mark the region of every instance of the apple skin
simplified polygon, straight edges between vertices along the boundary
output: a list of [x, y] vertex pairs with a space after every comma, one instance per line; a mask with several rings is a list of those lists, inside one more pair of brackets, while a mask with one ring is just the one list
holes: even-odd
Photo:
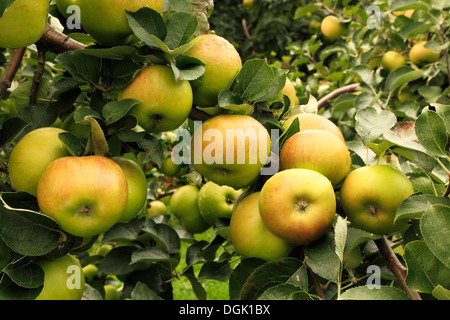
[[104, 284], [105, 296], [105, 300], [120, 300], [120, 292], [119, 292], [117, 287], [111, 284], [106, 284], [105, 286]]
[[18, 0], [9, 7], [0, 19], [0, 48], [21, 48], [26, 47], [38, 41], [43, 34], [47, 21], [49, 5], [49, 0]]
[[78, 0], [81, 12], [81, 23], [83, 27], [94, 39], [107, 46], [123, 45], [129, 42], [132, 35], [132, 30], [129, 26], [125, 11], [126, 10], [133, 12], [137, 11], [141, 8], [146, 7], [153, 9], [159, 13], [163, 11], [164, 0], [98, 0], [94, 1], [90, 0]]
[[192, 40], [193, 46], [185, 55], [194, 57], [202, 61], [205, 65], [205, 72], [199, 79], [192, 81], [192, 85], [194, 96], [194, 104], [201, 107], [212, 107], [218, 104], [218, 93], [224, 89], [228, 89], [234, 79], [242, 67], [242, 60], [236, 48], [227, 40], [220, 36], [212, 34], [206, 34], [198, 36]]
[[[37, 300], [81, 300], [83, 295], [85, 284], [85, 277], [78, 259], [72, 255], [68, 254], [56, 259], [40, 258], [35, 262], [44, 270], [44, 280], [43, 289], [36, 299]], [[75, 266], [79, 268], [80, 279], [79, 280], [80, 288], [69, 288], [67, 285], [68, 280], [70, 281], [69, 277], [75, 276], [75, 273], [67, 272], [69, 266]]]
[[[203, 123], [201, 129], [195, 131], [191, 141], [191, 160], [196, 170], [202, 175], [208, 179], [220, 185], [227, 185], [236, 189], [247, 186], [253, 182], [259, 177], [261, 168], [264, 166], [270, 154], [271, 140], [268, 132], [260, 122], [251, 117], [246, 115], [224, 114], [209, 119]], [[244, 130], [244, 132], [255, 132], [254, 136], [248, 135], [245, 138], [245, 155], [239, 154], [239, 147], [237, 141], [237, 134], [234, 140], [227, 138], [227, 130]], [[223, 148], [222, 152], [223, 156], [222, 163], [207, 163], [209, 155], [213, 152], [207, 148], [213, 148], [213, 143], [222, 144]], [[216, 130], [221, 133], [223, 140], [218, 142], [205, 139], [205, 133], [211, 129]], [[228, 148], [233, 151], [234, 157], [233, 163], [227, 163], [227, 145], [234, 143], [234, 149]], [[237, 157], [241, 157], [245, 156], [243, 163], [238, 163]], [[201, 155], [194, 155], [199, 150], [201, 151]], [[249, 146], [256, 146], [255, 150], [249, 147]], [[265, 150], [261, 149], [266, 142]], [[266, 150], [267, 154], [259, 155]], [[254, 150], [255, 154], [250, 151]], [[236, 131], [228, 131], [238, 133]]]
[[305, 130], [297, 133], [287, 139], [280, 151], [280, 166], [281, 170], [296, 168], [302, 168], [314, 170], [322, 174], [329, 179], [334, 187], [338, 186], [348, 174], [351, 164], [351, 158], [346, 144], [329, 131], [321, 130]]
[[219, 218], [225, 218], [230, 219], [232, 215], [234, 205], [237, 198], [244, 190], [235, 190], [234, 188], [227, 186], [221, 186], [211, 181], [207, 181], [201, 188], [199, 192], [198, 201], [199, 209], [202, 216], [207, 223], [211, 225], [215, 225], [215, 220]]
[[344, 34], [346, 30], [337, 17], [331, 15], [324, 18], [321, 23], [321, 31], [324, 36], [328, 39], [331, 40], [335, 40], [339, 38]]
[[391, 72], [396, 69], [404, 65], [406, 65], [406, 59], [399, 53], [395, 51], [387, 51], [383, 56], [381, 62], [381, 64], [383, 67]]
[[171, 210], [176, 217], [180, 220], [183, 226], [188, 232], [193, 233], [201, 233], [207, 230], [210, 226], [203, 218], [200, 213], [198, 205], [198, 200], [199, 188], [194, 185], [184, 185], [176, 190], [172, 196], [170, 202], [170, 206]]
[[151, 218], [152, 217], [160, 215], [166, 215], [168, 214], [168, 210], [166, 204], [163, 202], [159, 200], [153, 200], [155, 201], [150, 201], [149, 205], [147, 209], [147, 217]]
[[419, 66], [423, 66], [427, 64], [435, 62], [438, 60], [440, 56], [440, 52], [437, 52], [432, 49], [427, 48], [423, 47], [425, 46], [427, 42], [425, 41], [419, 41], [410, 49], [409, 56], [411, 62]]
[[174, 163], [170, 155], [169, 157], [165, 158], [162, 162], [160, 170], [163, 174], [169, 177], [174, 177], [180, 172], [181, 166]]
[[43, 173], [39, 182], [37, 194], [38, 205], [42, 212], [57, 221], [63, 230], [75, 236], [84, 237], [94, 236], [106, 231], [118, 222], [125, 210], [127, 203], [128, 188], [126, 176], [120, 166], [112, 160], [102, 156], [87, 156], [83, 157], [65, 157], [54, 160]]
[[61, 129], [52, 127], [46, 127], [33, 130], [22, 137], [14, 147], [11, 152], [9, 159], [9, 175], [12, 188], [17, 191], [24, 191], [36, 196], [39, 180], [42, 174], [47, 167], [53, 160], [70, 155], [70, 154], [64, 143], [60, 140], [58, 135], [65, 131]]
[[73, 5], [78, 5], [78, 0], [55, 0], [57, 8], [61, 15], [66, 19], [71, 16], [71, 13], [67, 13], [67, 8]]
[[284, 240], [269, 231], [261, 219], [258, 206], [260, 191], [247, 196], [238, 203], [235, 208], [231, 217], [229, 229], [231, 241], [235, 248], [237, 253], [243, 258], [257, 258], [269, 261], [279, 259], [288, 256], [294, 245], [288, 243]]
[[147, 189], [148, 189], [146, 176], [140, 166], [134, 161], [122, 156], [117, 157], [112, 157], [111, 159], [118, 164], [122, 169], [125, 175], [127, 181], [128, 189], [127, 203], [126, 208], [120, 219], [117, 221], [120, 223], [125, 223], [136, 217], [146, 204], [147, 200]]
[[93, 280], [97, 273], [99, 269], [98, 268], [95, 264], [89, 264], [82, 268], [85, 277], [85, 281], [90, 282]]
[[300, 131], [308, 130], [312, 129], [317, 130], [324, 130], [329, 131], [337, 136], [341, 140], [345, 143], [345, 138], [337, 125], [330, 120], [321, 115], [314, 113], [309, 113], [305, 112], [289, 117], [283, 124], [282, 129], [286, 131], [297, 117], [299, 121]]
[[341, 187], [341, 206], [353, 226], [373, 233], [382, 235], [398, 231], [406, 225], [407, 220], [399, 220], [394, 225], [394, 220], [397, 209], [401, 202], [414, 193], [413, 185], [404, 173], [388, 165], [374, 165], [370, 166], [361, 167], [352, 171], [346, 178]]
[[321, 174], [315, 171], [307, 169], [288, 169], [277, 173], [268, 179], [266, 183], [262, 187], [259, 199], [259, 209], [262, 221], [272, 233], [292, 244], [299, 245], [306, 245], [320, 238], [328, 231], [332, 224], [336, 210], [336, 200], [333, 187], [328, 179]]
[[118, 94], [118, 100], [123, 100], [128, 98], [137, 100], [142, 102], [130, 110], [129, 114], [136, 116], [138, 120], [138, 124], [145, 130], [152, 133], [159, 133], [165, 131], [170, 131], [178, 128], [187, 118], [192, 108], [193, 95], [191, 85], [187, 80], [175, 81], [174, 74], [170, 67], [161, 65], [154, 65], [148, 67], [141, 71], [131, 83], [122, 91]]

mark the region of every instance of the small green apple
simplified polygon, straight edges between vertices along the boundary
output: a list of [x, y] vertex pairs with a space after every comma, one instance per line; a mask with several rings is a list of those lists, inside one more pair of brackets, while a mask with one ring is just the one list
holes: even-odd
[[71, 157], [57, 158], [46, 168], [39, 181], [37, 192], [37, 201], [42, 213], [49, 216], [58, 222], [63, 230], [73, 235], [81, 237], [90, 237], [106, 231], [119, 221], [126, 208], [128, 191], [127, 180], [123, 171], [117, 163], [107, 157], [97, 156]]
[[162, 162], [160, 170], [163, 174], [169, 177], [176, 177], [181, 168], [181, 165], [175, 164], [170, 155], [169, 157], [165, 158]]
[[321, 23], [321, 31], [324, 36], [328, 39], [333, 40], [335, 40], [339, 38], [344, 34], [346, 30], [345, 28], [340, 21], [336, 16], [329, 15], [324, 18]]
[[136, 162], [132, 160], [122, 156], [110, 158], [117, 163], [122, 169], [124, 173], [127, 180], [128, 190], [127, 205], [125, 210], [122, 216], [118, 222], [121, 223], [127, 223], [132, 219], [136, 217], [146, 204], [147, 198], [147, 189], [148, 189], [146, 176], [140, 166]]
[[97, 248], [95, 252], [95, 255], [103, 256], [103, 257], [107, 255], [114, 247], [113, 245], [108, 243], [104, 243]]
[[53, 160], [70, 155], [69, 151], [63, 142], [59, 138], [59, 134], [66, 131], [61, 129], [52, 127], [46, 127], [33, 130], [22, 137], [14, 147], [11, 152], [8, 163], [9, 165], [9, 175], [12, 188], [17, 191], [24, 191], [36, 196], [39, 180], [42, 174], [47, 167]]
[[207, 230], [210, 226], [203, 218], [199, 210], [198, 201], [199, 188], [194, 185], [184, 185], [176, 190], [171, 199], [170, 203], [170, 207], [175, 216], [180, 220], [183, 226], [188, 232], [193, 233], [201, 233]]
[[35, 263], [40, 266], [44, 272], [44, 282], [42, 290], [36, 299], [37, 300], [81, 300], [84, 291], [85, 283], [85, 277], [81, 267], [81, 264], [75, 256], [68, 254], [57, 259], [39, 258]]
[[85, 280], [89, 282], [91, 282], [94, 278], [96, 275], [99, 269], [98, 268], [95, 264], [88, 264], [82, 269], [85, 276]]
[[322, 237], [330, 228], [334, 219], [336, 208], [336, 200], [334, 190], [330, 181], [323, 175], [315, 171], [307, 169], [288, 169], [279, 172], [269, 178], [262, 187], [259, 199], [259, 209], [262, 221], [272, 233], [292, 244], [299, 245], [306, 245]]
[[129, 114], [136, 116], [139, 125], [145, 130], [152, 133], [157, 133], [177, 129], [188, 117], [192, 108], [192, 101], [193, 97], [191, 85], [187, 80], [176, 81], [171, 67], [160, 65], [152, 65], [142, 70], [126, 88], [118, 94], [118, 100], [134, 99], [142, 102], [135, 106], [130, 110]]
[[40, 39], [44, 32], [47, 21], [49, 5], [49, 0], [16, 0], [4, 13], [0, 20], [0, 48], [23, 48], [35, 43]]
[[341, 202], [342, 208], [353, 226], [377, 234], [386, 234], [398, 231], [406, 225], [407, 219], [399, 220], [394, 223], [395, 215], [400, 204], [407, 198], [414, 193], [412, 183], [404, 173], [388, 165], [373, 165], [358, 168], [352, 171], [344, 181], [341, 187]]
[[117, 287], [111, 284], [106, 284], [105, 286], [104, 284], [105, 296], [105, 300], [120, 300], [120, 293]]
[[413, 46], [410, 50], [409, 54], [410, 60], [413, 63], [419, 66], [423, 66], [430, 63], [436, 62], [440, 57], [440, 52], [434, 51], [433, 49], [425, 48], [425, 45], [428, 43], [425, 41], [420, 41], [413, 45]]
[[406, 60], [403, 55], [395, 51], [387, 51], [383, 56], [381, 60], [381, 65], [386, 69], [390, 71], [390, 72], [404, 65], [406, 65]]
[[282, 258], [288, 256], [294, 245], [288, 243], [284, 240], [270, 232], [261, 219], [258, 206], [260, 191], [247, 196], [238, 203], [234, 209], [231, 217], [229, 229], [231, 240], [238, 254], [243, 258], [257, 258], [269, 261]]
[[147, 217], [151, 218], [152, 217], [160, 215], [166, 215], [168, 214], [168, 210], [166, 204], [163, 202], [159, 200], [154, 200], [149, 202], [149, 205], [147, 209]]
[[67, 9], [71, 6], [74, 5], [78, 5], [78, 0], [55, 0], [58, 11], [60, 12], [62, 16], [66, 18], [70, 17], [71, 13], [68, 13]]
[[203, 185], [199, 191], [198, 202], [200, 212], [205, 221], [209, 224], [214, 225], [216, 219], [221, 218], [226, 218], [230, 219], [233, 211], [233, 207], [237, 198], [244, 190], [237, 190], [229, 186], [221, 186], [211, 181], [209, 181]]

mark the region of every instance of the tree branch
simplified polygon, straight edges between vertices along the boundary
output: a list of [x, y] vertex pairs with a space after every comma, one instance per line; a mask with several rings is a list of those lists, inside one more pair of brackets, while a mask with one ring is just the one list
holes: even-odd
[[38, 63], [33, 76], [32, 84], [29, 96], [30, 98], [30, 106], [34, 106], [36, 104], [37, 100], [37, 95], [39, 87], [44, 71], [45, 67], [46, 49], [47, 48], [43, 47], [40, 43], [37, 43], [38, 55]]
[[77, 50], [82, 49], [87, 46], [77, 41], [58, 31], [51, 26], [47, 24], [43, 34], [36, 44], [41, 46], [47, 50], [45, 51], [50, 51], [56, 53], [61, 53], [67, 51]]
[[331, 92], [322, 98], [318, 101], [318, 108], [320, 108], [327, 102], [337, 97], [343, 93], [347, 92], [351, 92], [355, 90], [360, 84], [358, 83], [354, 83], [356, 84], [351, 84], [337, 89]]
[[24, 55], [26, 50], [26, 47], [23, 48], [15, 49], [12, 54], [10, 60], [6, 69], [4, 73], [0, 79], [0, 96], [8, 89], [10, 88], [16, 74], [21, 64]]

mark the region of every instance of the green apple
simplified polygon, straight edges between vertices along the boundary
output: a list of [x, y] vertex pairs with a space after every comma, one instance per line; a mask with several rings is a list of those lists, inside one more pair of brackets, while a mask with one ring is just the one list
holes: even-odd
[[128, 191], [127, 180], [123, 171], [119, 165], [111, 159], [101, 156], [86, 156], [84, 157], [65, 157], [54, 160], [47, 168], [40, 178], [37, 193], [37, 201], [42, 213], [49, 216], [58, 222], [63, 230], [75, 236], [84, 237], [94, 236], [106, 231], [119, 221], [126, 208]]
[[36, 299], [37, 300], [81, 300], [84, 291], [85, 283], [85, 277], [78, 259], [72, 255], [68, 254], [62, 257], [54, 259], [44, 258], [39, 258], [35, 263], [41, 267], [44, 272], [44, 282], [42, 290]]
[[259, 177], [261, 169], [265, 164], [270, 154], [271, 142], [269, 134], [264, 126], [258, 121], [250, 116], [246, 115], [225, 114], [213, 117], [204, 122], [201, 127], [196, 128], [191, 141], [191, 160], [196, 170], [206, 178], [220, 185], [227, 185], [237, 189], [247, 186], [253, 182]]
[[334, 190], [330, 181], [323, 175], [315, 171], [307, 169], [289, 169], [281, 171], [270, 177], [262, 187], [259, 199], [259, 209], [262, 221], [272, 233], [292, 244], [299, 245], [306, 245], [320, 238], [328, 231], [332, 224], [336, 210], [336, 200]]
[[346, 178], [341, 187], [341, 202], [342, 208], [353, 226], [377, 234], [386, 234], [398, 231], [406, 225], [406, 219], [400, 220], [394, 223], [395, 214], [401, 202], [414, 193], [412, 183], [404, 173], [388, 165], [374, 165], [370, 166], [361, 167], [352, 171]]
[[337, 125], [330, 120], [323, 116], [315, 113], [302, 112], [296, 115], [291, 116], [284, 122], [282, 127], [285, 132], [288, 129], [292, 123], [296, 118], [299, 120], [300, 131], [308, 130], [312, 129], [317, 130], [324, 130], [329, 131], [334, 134], [340, 139], [345, 142], [344, 136]]
[[166, 204], [163, 202], [159, 200], [154, 200], [149, 202], [149, 205], [147, 209], [147, 217], [151, 218], [152, 217], [160, 215], [166, 215], [168, 214], [168, 210]]
[[227, 40], [220, 36], [212, 34], [205, 34], [195, 37], [192, 41], [193, 45], [186, 55], [194, 57], [202, 61], [205, 65], [205, 72], [200, 78], [192, 82], [194, 98], [194, 104], [201, 107], [211, 107], [217, 105], [219, 92], [225, 89], [228, 89], [234, 79], [242, 67], [242, 61], [238, 52], [234, 46]]
[[203, 218], [200, 213], [198, 204], [198, 200], [199, 188], [194, 185], [184, 185], [176, 190], [172, 197], [170, 201], [170, 207], [174, 215], [181, 221], [182, 225], [188, 232], [193, 233], [201, 233], [207, 230], [210, 226]]
[[71, 16], [71, 13], [68, 13], [67, 8], [73, 5], [78, 5], [78, 0], [55, 0], [58, 11], [60, 12], [63, 17], [67, 18]]
[[305, 130], [295, 134], [286, 140], [280, 152], [280, 166], [281, 170], [296, 168], [302, 168], [314, 170], [322, 174], [330, 180], [333, 186], [339, 185], [347, 175], [350, 169], [351, 163], [351, 159], [349, 151], [345, 143], [340, 140], [336, 135], [324, 130]]
[[329, 15], [324, 18], [321, 23], [321, 31], [324, 36], [328, 39], [331, 40], [335, 40], [339, 38], [344, 34], [346, 30], [345, 28], [340, 21], [336, 16]]
[[128, 23], [126, 11], [134, 12], [144, 7], [148, 7], [160, 13], [163, 11], [164, 0], [98, 0], [94, 1], [90, 0], [78, 0], [78, 4], [81, 12], [81, 23], [83, 27], [94, 39], [107, 46], [121, 45], [129, 42], [132, 37], [133, 32]]
[[395, 51], [387, 51], [383, 56], [381, 60], [381, 65], [386, 69], [390, 71], [390, 72], [404, 65], [406, 65], [406, 60], [404, 56], [399, 53]]
[[423, 66], [427, 64], [435, 62], [439, 59], [441, 53], [433, 50], [434, 49], [424, 48], [427, 43], [426, 41], [419, 41], [410, 49], [409, 56], [411, 62], [419, 66]]
[[234, 188], [227, 186], [221, 186], [211, 181], [209, 181], [203, 185], [199, 191], [198, 202], [200, 212], [205, 221], [210, 225], [214, 225], [216, 219], [221, 218], [226, 218], [230, 219], [233, 211], [233, 207], [237, 198], [244, 190], [235, 190]]
[[122, 156], [110, 158], [117, 163], [122, 169], [125, 175], [127, 181], [128, 189], [127, 203], [125, 211], [121, 217], [118, 222], [121, 223], [125, 223], [136, 217], [146, 204], [147, 200], [147, 189], [148, 189], [146, 176], [140, 166], [136, 162], [132, 160]]
[[120, 300], [120, 293], [117, 287], [111, 284], [106, 284], [105, 286], [104, 284], [105, 296], [105, 300]]
[[16, 0], [4, 13], [0, 20], [0, 48], [19, 48], [26, 47], [38, 41], [43, 34], [47, 21], [49, 5], [49, 0]]
[[97, 273], [99, 269], [98, 268], [95, 264], [88, 264], [82, 269], [85, 276], [85, 280], [88, 282], [90, 282], [93, 280]]
[[119, 93], [118, 100], [129, 99], [134, 99], [142, 102], [130, 110], [129, 114], [136, 116], [139, 125], [145, 130], [152, 133], [157, 133], [177, 129], [188, 117], [192, 108], [193, 95], [191, 85], [187, 80], [183, 80], [176, 82], [171, 68], [167, 66], [159, 65], [148, 66], [138, 74], [128, 87]]
[[64, 143], [59, 138], [59, 134], [66, 131], [59, 128], [50, 127], [46, 127], [33, 130], [22, 137], [14, 147], [11, 152], [8, 163], [9, 167], [9, 175], [12, 188], [17, 191], [24, 191], [36, 196], [39, 179], [46, 168], [53, 160], [70, 155], [70, 154]]
[[181, 165], [177, 164], [176, 165], [170, 155], [169, 157], [165, 158], [162, 162], [160, 170], [163, 174], [169, 177], [175, 177], [179, 172], [181, 168]]
[[231, 240], [238, 254], [243, 258], [257, 258], [269, 261], [282, 258], [288, 256], [294, 246], [286, 241], [270, 232], [263, 222], [261, 218], [258, 205], [260, 192], [256, 192], [247, 196], [238, 203], [233, 211], [230, 222], [229, 231]]
[[97, 248], [95, 252], [95, 255], [103, 256], [103, 257], [107, 255], [114, 247], [113, 245], [108, 243], [104, 243]]

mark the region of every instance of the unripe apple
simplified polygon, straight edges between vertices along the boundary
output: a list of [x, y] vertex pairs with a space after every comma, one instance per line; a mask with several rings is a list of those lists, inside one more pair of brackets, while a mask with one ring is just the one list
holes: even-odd
[[162, 162], [160, 170], [163, 174], [169, 177], [174, 177], [177, 175], [181, 168], [181, 165], [177, 164], [176, 165], [170, 155], [169, 157], [165, 158]]
[[111, 284], [106, 284], [105, 286], [104, 284], [105, 296], [105, 300], [120, 300], [120, 293], [117, 287]]
[[329, 15], [322, 20], [321, 27], [321, 31], [324, 36], [328, 39], [333, 40], [335, 40], [339, 38], [344, 34], [346, 30], [345, 28], [341, 23], [339, 19], [335, 16]]
[[423, 66], [427, 64], [435, 62], [439, 59], [440, 55], [440, 52], [437, 52], [432, 49], [426, 48], [425, 47], [425, 46], [427, 42], [425, 41], [421, 41], [417, 43], [410, 49], [409, 55], [411, 62], [419, 66]]
[[67, 18], [72, 14], [67, 12], [68, 7], [72, 6], [73, 5], [78, 5], [78, 0], [56, 0], [56, 5], [58, 10], [61, 14], [63, 17]]
[[239, 54], [235, 47], [227, 40], [220, 36], [212, 34], [205, 34], [198, 36], [192, 40], [193, 46], [186, 55], [194, 57], [202, 61], [205, 65], [205, 73], [198, 79], [193, 81], [192, 85], [194, 96], [194, 104], [201, 107], [211, 107], [217, 105], [219, 92], [225, 89], [228, 89], [235, 77], [242, 67], [242, 62]]
[[153, 200], [155, 201], [150, 201], [147, 210], [147, 217], [151, 218], [152, 217], [160, 215], [164, 215], [168, 214], [168, 210], [166, 204], [163, 202], [159, 200]]
[[49, 5], [49, 0], [17, 0], [4, 12], [3, 17], [0, 18], [0, 48], [19, 48], [26, 47], [38, 41], [41, 37], [44, 31], [47, 21]]
[[390, 71], [392, 71], [406, 64], [406, 59], [399, 53], [395, 51], [389, 51], [384, 54], [382, 58], [381, 63], [382, 66]]
[[130, 84], [122, 91], [118, 94], [118, 100], [134, 99], [142, 102], [135, 106], [130, 110], [129, 114], [136, 116], [138, 120], [138, 124], [145, 130], [152, 133], [157, 133], [177, 129], [186, 120], [190, 113], [192, 106], [192, 89], [189, 81], [183, 80], [176, 82], [171, 68], [163, 65], [153, 65], [142, 70]]
[[58, 135], [65, 131], [61, 129], [52, 127], [46, 127], [33, 130], [22, 137], [14, 147], [9, 158], [9, 175], [12, 188], [17, 191], [24, 191], [36, 196], [39, 180], [42, 174], [47, 167], [53, 160], [70, 155], [70, 154], [64, 143], [60, 140]]
[[140, 8], [147, 7], [161, 13], [163, 9], [164, 0], [82, 0], [77, 1], [81, 11], [81, 23], [83, 27], [94, 39], [107, 46], [121, 45], [129, 42], [132, 34], [132, 29], [130, 28], [126, 14], [126, 10], [133, 12], [138, 11]]

